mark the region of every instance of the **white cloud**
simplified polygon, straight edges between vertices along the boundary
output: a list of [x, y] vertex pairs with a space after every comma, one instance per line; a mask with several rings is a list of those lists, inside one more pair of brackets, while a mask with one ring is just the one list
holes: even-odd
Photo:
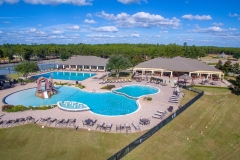
[[225, 32], [228, 30], [224, 29], [223, 29], [217, 26], [214, 26], [206, 28], [201, 28], [197, 25], [195, 25], [196, 29], [191, 30], [188, 32], [202, 33], [218, 33]]
[[89, 37], [102, 38], [114, 38], [117, 36], [112, 35], [108, 35], [98, 34], [90, 34], [85, 36]]
[[200, 40], [200, 42], [212, 42], [212, 40]]
[[4, 32], [0, 31], [0, 35], [1, 34]]
[[71, 4], [75, 5], [82, 6], [92, 5], [92, 0], [24, 0], [25, 3], [36, 4], [40, 4], [45, 5], [49, 4], [53, 5], [62, 4]]
[[30, 28], [30, 32], [36, 32], [36, 28]]
[[219, 26], [217, 27], [222, 26], [225, 24], [221, 23], [217, 23], [215, 22], [211, 25], [215, 26]]
[[36, 26], [41, 27], [42, 27], [42, 24], [39, 24]]
[[98, 23], [96, 21], [92, 20], [85, 19], [84, 22], [89, 24], [93, 24]]
[[235, 31], [239, 29], [236, 28], [229, 28], [230, 31]]
[[138, 3], [139, 5], [141, 1], [145, 2], [146, 4], [147, 2], [147, 0], [122, 0], [118, 0], [118, 2], [125, 4]]
[[230, 17], [239, 17], [240, 15], [239, 15], [235, 13], [231, 14], [231, 11], [229, 14]]
[[56, 30], [51, 33], [53, 34], [58, 34], [56, 35], [62, 34], [65, 32], [60, 30]]
[[135, 33], [130, 35], [132, 36], [130, 37], [134, 37], [139, 38], [141, 36], [139, 34]]
[[6, 3], [15, 4], [13, 3], [18, 3], [20, 1], [18, 0], [0, 0], [0, 5], [4, 3], [4, 2]]
[[77, 25], [72, 25], [74, 26], [67, 26], [66, 29], [71, 30], [79, 30], [81, 28]]
[[165, 18], [160, 15], [151, 14], [146, 12], [138, 12], [132, 15], [131, 15], [124, 13], [117, 14], [115, 17], [114, 14], [108, 14], [103, 11], [100, 13], [95, 14], [99, 17], [105, 18], [105, 19], [109, 20], [113, 20], [118, 25], [116, 26], [125, 27], [135, 27], [133, 26], [149, 28], [154, 26], [157, 27], [165, 28], [168, 27], [179, 27], [180, 25], [180, 20], [174, 17], [171, 19]]
[[237, 19], [240, 20], [240, 18]]
[[94, 28], [90, 29], [97, 32], [118, 32], [118, 31], [117, 27], [113, 26], [102, 26], [104, 27]]
[[91, 18], [92, 18], [92, 14], [90, 13], [89, 13], [85, 16]]
[[1, 23], [8, 24], [12, 23], [11, 22], [7, 21], [1, 21]]
[[195, 16], [191, 14], [186, 14], [188, 15], [183, 15], [182, 17], [183, 19], [194, 20], [212, 20], [212, 17], [209, 15], [201, 15], [203, 16], [195, 15]]

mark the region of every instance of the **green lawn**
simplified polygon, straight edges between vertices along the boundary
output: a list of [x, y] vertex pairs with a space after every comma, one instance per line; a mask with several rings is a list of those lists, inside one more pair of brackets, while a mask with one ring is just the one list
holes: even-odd
[[192, 159], [196, 160], [211, 159], [240, 159], [240, 109], [240, 97], [232, 94], [225, 94], [226, 90], [203, 88], [200, 89], [206, 90], [212, 94], [208, 95], [205, 95], [167, 125], [137, 148], [127, 155], [124, 159], [136, 159], [140, 160], [151, 159]]
[[85, 159], [89, 160], [92, 159], [106, 159], [144, 133], [145, 132], [141, 132], [133, 134], [119, 134], [100, 132], [90, 131], [79, 129], [81, 130], [75, 131], [72, 129], [46, 128], [42, 129], [40, 126], [31, 124], [26, 125], [4, 129], [0, 129], [0, 159], [5, 160], [10, 160], [14, 159], [21, 160], [32, 159], [36, 160], [55, 159], [59, 160], [64, 159], [70, 160]]

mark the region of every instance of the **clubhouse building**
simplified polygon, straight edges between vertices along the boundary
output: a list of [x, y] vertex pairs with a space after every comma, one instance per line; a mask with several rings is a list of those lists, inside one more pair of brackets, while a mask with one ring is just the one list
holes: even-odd
[[141, 63], [136, 66], [133, 68], [133, 72], [137, 75], [141, 75], [158, 76], [160, 77], [165, 76], [174, 77], [178, 77], [184, 74], [187, 74], [193, 78], [193, 79], [198, 78], [204, 78], [208, 79], [209, 78], [214, 80], [218, 80], [224, 75], [223, 72], [215, 68], [195, 59], [191, 59], [179, 57], [169, 58], [159, 58], [152, 59]]
[[71, 59], [69, 59], [60, 63], [57, 67], [59, 69], [70, 70], [74, 70], [91, 71], [106, 71], [106, 65], [108, 61], [108, 59], [101, 58], [96, 56], [79, 56], [75, 57], [71, 57]]

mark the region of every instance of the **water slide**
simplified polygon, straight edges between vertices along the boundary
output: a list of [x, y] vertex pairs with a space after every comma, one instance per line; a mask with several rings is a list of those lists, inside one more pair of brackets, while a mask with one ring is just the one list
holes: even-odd
[[45, 99], [49, 98], [46, 90], [45, 92], [44, 90], [43, 94]]

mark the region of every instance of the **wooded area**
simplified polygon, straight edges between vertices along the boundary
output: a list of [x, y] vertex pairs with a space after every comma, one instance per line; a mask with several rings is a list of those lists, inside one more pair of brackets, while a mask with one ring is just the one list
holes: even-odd
[[236, 58], [240, 58], [240, 48], [232, 48], [209, 46], [188, 46], [186, 42], [182, 45], [175, 44], [162, 45], [164, 44], [93, 44], [95, 45], [87, 44], [69, 44], [65, 45], [61, 44], [34, 44], [30, 45], [22, 44], [6, 44], [0, 45], [0, 58], [2, 59], [1, 63], [14, 62], [14, 59], [18, 61], [23, 61], [49, 59], [57, 58], [66, 59], [71, 56], [76, 55], [93, 55], [101, 57], [106, 58], [113, 54], [120, 54], [127, 58], [131, 61], [132, 65], [135, 65], [142, 62], [146, 59], [150, 59], [158, 57], [171, 57], [180, 56], [190, 58], [197, 58], [206, 56], [208, 54], [219, 54], [223, 52], [228, 55], [232, 55]]

